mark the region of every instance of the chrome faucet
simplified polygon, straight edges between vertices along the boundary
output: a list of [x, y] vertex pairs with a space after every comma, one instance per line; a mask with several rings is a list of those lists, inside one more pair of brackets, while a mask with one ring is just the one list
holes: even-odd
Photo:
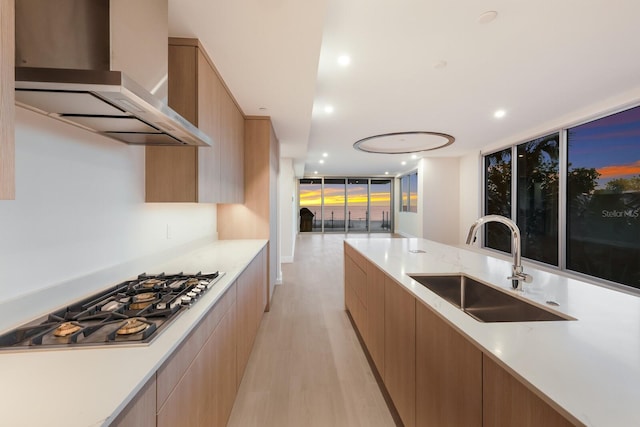
[[521, 263], [521, 246], [520, 231], [516, 223], [510, 219], [499, 215], [487, 215], [480, 218], [473, 223], [469, 231], [466, 242], [467, 245], [471, 245], [475, 240], [476, 234], [481, 225], [490, 222], [498, 222], [507, 226], [511, 232], [512, 238], [511, 248], [513, 256], [512, 275], [506, 279], [512, 280], [512, 287], [517, 290], [523, 291], [522, 281], [529, 283], [534, 279], [529, 275], [524, 273]]

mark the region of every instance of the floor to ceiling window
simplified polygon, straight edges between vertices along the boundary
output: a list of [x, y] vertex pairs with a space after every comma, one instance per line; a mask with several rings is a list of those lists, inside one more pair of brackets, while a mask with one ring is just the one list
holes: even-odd
[[372, 179], [370, 182], [370, 195], [369, 199], [370, 205], [370, 231], [375, 232], [388, 232], [392, 231], [391, 225], [392, 203], [392, 180], [388, 179]]
[[345, 211], [346, 203], [346, 189], [345, 187], [346, 179], [327, 179], [324, 179], [323, 199], [324, 201], [323, 218], [323, 230], [326, 232], [345, 232], [345, 219], [346, 215]]
[[[484, 214], [498, 214], [515, 219], [521, 231], [523, 257], [568, 270], [640, 289], [640, 107], [635, 107], [484, 156]], [[489, 224], [485, 231], [484, 246], [510, 253], [510, 240], [506, 228], [500, 224]]]
[[389, 232], [393, 230], [392, 223], [392, 179], [363, 178], [307, 178], [299, 180], [300, 219], [300, 232]]
[[569, 129], [567, 137], [567, 269], [640, 288], [640, 106], [612, 115]]
[[300, 221], [300, 232], [322, 231], [322, 179], [300, 179], [299, 184]]

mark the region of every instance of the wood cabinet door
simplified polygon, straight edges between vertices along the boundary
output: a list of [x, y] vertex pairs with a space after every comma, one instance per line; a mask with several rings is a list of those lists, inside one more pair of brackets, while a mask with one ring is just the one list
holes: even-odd
[[482, 352], [430, 309], [419, 302], [416, 305], [416, 425], [420, 426], [467, 427], [482, 426]]
[[384, 379], [384, 354], [385, 332], [384, 318], [385, 314], [385, 291], [384, 286], [385, 276], [383, 272], [370, 262], [367, 267], [367, 322], [368, 326], [367, 345], [368, 350], [381, 377]]
[[217, 427], [225, 427], [229, 418], [234, 403], [238, 387], [236, 348], [236, 305], [233, 304], [218, 325], [211, 337], [210, 341], [211, 351], [213, 356], [212, 365], [212, 370], [211, 387], [213, 387], [212, 393], [213, 421], [212, 426]]
[[349, 253], [345, 253], [345, 286], [349, 288], [350, 295], [348, 296], [349, 300], [349, 310], [356, 326], [366, 344], [368, 340], [367, 313], [366, 304], [363, 300], [363, 297], [366, 301], [366, 284], [367, 280], [366, 273], [354, 261]]
[[14, 80], [15, 72], [14, 68], [15, 56], [15, 35], [14, 0], [0, 0], [0, 200], [15, 200], [15, 134], [14, 130], [15, 124], [15, 84]]
[[583, 424], [578, 423], [574, 424], [566, 419], [562, 415], [489, 357], [483, 354], [483, 425], [490, 427], [510, 427], [514, 426], [523, 427], [566, 427]]
[[198, 163], [197, 174], [198, 202], [213, 203], [220, 200], [220, 184], [221, 162], [220, 145], [221, 117], [219, 103], [221, 93], [224, 89], [217, 75], [201, 50], [197, 48], [197, 106], [198, 128], [203, 131], [213, 139], [212, 147], [198, 147]]
[[237, 373], [238, 383], [242, 379], [252, 348], [257, 328], [257, 294], [255, 291], [255, 285], [251, 275], [251, 263], [244, 272], [237, 278]]
[[415, 427], [415, 400], [416, 336], [416, 301], [414, 297], [391, 279], [385, 275], [385, 330], [384, 381], [387, 389], [405, 427]]
[[154, 375], [126, 408], [122, 412], [111, 425], [113, 427], [156, 427], [156, 380]]

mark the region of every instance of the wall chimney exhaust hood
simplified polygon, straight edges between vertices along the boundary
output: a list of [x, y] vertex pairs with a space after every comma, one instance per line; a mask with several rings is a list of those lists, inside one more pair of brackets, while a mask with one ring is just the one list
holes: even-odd
[[126, 143], [139, 145], [208, 146], [213, 143], [209, 136], [167, 106], [168, 16], [167, 0], [62, 0], [16, 0], [16, 69], [15, 98], [18, 105], [85, 129]]

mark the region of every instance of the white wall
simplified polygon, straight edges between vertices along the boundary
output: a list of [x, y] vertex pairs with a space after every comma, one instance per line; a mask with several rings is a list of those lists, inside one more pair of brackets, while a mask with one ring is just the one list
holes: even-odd
[[[86, 283], [87, 293], [125, 278], [117, 275], [142, 273], [156, 259], [177, 253], [183, 249], [216, 238], [216, 204], [144, 204], [144, 148], [130, 146], [62, 123], [17, 107], [16, 116], [16, 201], [0, 201], [0, 304], [10, 299], [98, 272], [113, 271], [113, 274], [101, 274], [101, 280], [112, 280], [112, 283]], [[124, 270], [114, 267], [127, 265]]]
[[418, 178], [423, 184], [423, 190], [420, 198], [423, 214], [423, 238], [447, 244], [457, 244], [459, 240], [459, 211], [460, 197], [459, 193], [460, 187], [459, 158], [423, 158], [422, 162], [422, 177]]
[[[298, 221], [297, 204], [297, 191], [295, 173], [292, 158], [280, 158], [280, 183], [280, 237], [281, 263], [292, 263], [294, 259], [295, 240], [297, 233]], [[281, 271], [279, 277], [281, 280]]]
[[478, 151], [460, 158], [460, 178], [459, 182], [460, 208], [459, 220], [460, 224], [459, 237], [459, 244], [464, 244], [470, 227], [473, 222], [481, 216], [481, 199], [482, 195], [481, 186], [481, 157]]

